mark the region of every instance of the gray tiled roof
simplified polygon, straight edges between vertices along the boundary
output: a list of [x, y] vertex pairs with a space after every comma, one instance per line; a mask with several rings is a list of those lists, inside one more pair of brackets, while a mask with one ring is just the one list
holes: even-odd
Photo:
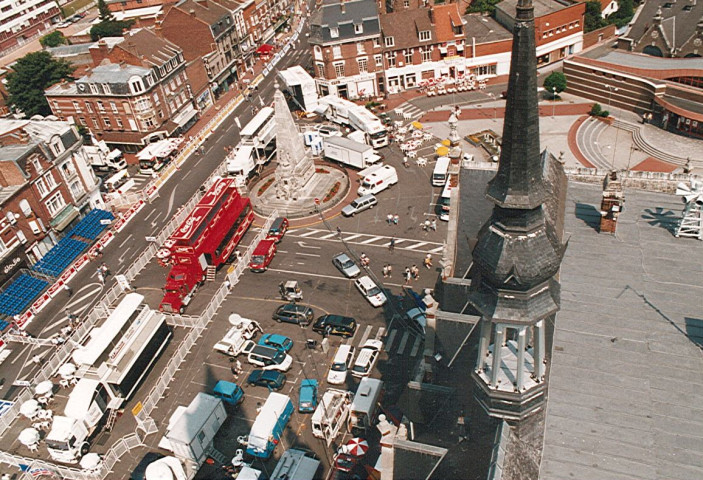
[[125, 83], [134, 75], [141, 77], [147, 76], [151, 69], [130, 65], [108, 64], [99, 66], [93, 69], [91, 73], [79, 79], [77, 83], [107, 83], [112, 84]]
[[[571, 0], [532, 0], [534, 8], [534, 16], [539, 17], [555, 12], [571, 6], [579, 2]], [[502, 0], [496, 7], [509, 14], [511, 18], [515, 18], [516, 14], [516, 8], [519, 0]]]
[[619, 50], [609, 51], [607, 54], [595, 57], [590, 57], [621, 66], [657, 70], [688, 69], [699, 69], [703, 70], [703, 57], [681, 58], [674, 58], [654, 57], [649, 55], [632, 53]]
[[501, 41], [512, 38], [512, 32], [507, 29], [491, 17], [484, 16], [480, 14], [469, 14], [464, 16], [467, 44], [474, 38], [477, 44], [495, 42]]
[[[344, 12], [339, 2], [324, 5], [316, 10], [311, 18], [311, 42], [318, 43], [341, 42], [358, 38], [366, 38], [380, 35], [380, 29], [377, 6], [375, 0], [356, 0], [344, 2]], [[330, 34], [330, 28], [338, 28], [340, 36], [333, 38]], [[360, 34], [355, 33], [355, 24], [361, 24], [364, 32]]]
[[[662, 26], [667, 34], [669, 41], [675, 40], [676, 46], [679, 47], [690, 38], [691, 35], [695, 32], [697, 24], [703, 16], [703, 2], [680, 1], [670, 0], [647, 0], [640, 9], [631, 28], [624, 36], [633, 40], [638, 41], [649, 27], [654, 24], [653, 19], [658, 9], [667, 3], [672, 6], [669, 8], [662, 8], [662, 13], [663, 21]], [[672, 18], [675, 18], [675, 36], [673, 33], [674, 22]], [[687, 6], [692, 7], [690, 11], [683, 10]]]

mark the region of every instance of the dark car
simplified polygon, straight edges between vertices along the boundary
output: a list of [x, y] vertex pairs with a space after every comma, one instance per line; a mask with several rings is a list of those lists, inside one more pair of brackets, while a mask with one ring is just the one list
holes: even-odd
[[129, 480], [145, 480], [145, 476], [146, 468], [152, 463], [159, 459], [164, 457], [164, 455], [160, 453], [154, 452], [148, 452], [141, 460], [134, 469], [130, 475]]
[[252, 371], [247, 379], [247, 383], [251, 385], [262, 386], [269, 388], [269, 390], [280, 390], [286, 382], [286, 375], [280, 371], [270, 370], [265, 371], [263, 370], [257, 369]]
[[354, 335], [357, 326], [356, 321], [354, 318], [331, 314], [327, 314], [318, 318], [312, 327], [313, 331], [326, 335], [338, 335], [344, 337], [350, 337]]
[[267, 238], [274, 239], [278, 243], [281, 241], [288, 229], [289, 223], [288, 219], [284, 217], [277, 217], [273, 222], [267, 234]]
[[292, 303], [279, 306], [271, 317], [278, 322], [284, 322], [298, 324], [302, 326], [306, 326], [310, 324], [314, 316], [313, 310], [308, 306]]

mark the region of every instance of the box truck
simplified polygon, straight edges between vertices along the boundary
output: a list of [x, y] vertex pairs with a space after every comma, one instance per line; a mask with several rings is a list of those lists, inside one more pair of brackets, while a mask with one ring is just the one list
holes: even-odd
[[335, 440], [343, 426], [346, 424], [349, 414], [352, 401], [354, 397], [353, 393], [337, 389], [330, 388], [324, 394], [320, 402], [311, 419], [312, 433], [315, 437], [325, 439], [328, 446]]
[[[226, 419], [227, 415], [223, 403], [220, 399], [200, 391], [190, 404], [176, 420], [172, 419], [172, 423], [166, 434], [166, 444], [177, 458], [201, 465], [208, 456], [213, 444], [214, 439], [218, 431]], [[161, 442], [159, 446], [165, 446]]]
[[271, 480], [313, 480], [320, 465], [320, 461], [309, 452], [297, 449], [289, 449], [283, 453], [274, 470], [271, 476]]
[[381, 158], [374, 150], [371, 146], [343, 137], [328, 137], [323, 140], [323, 152], [325, 158], [359, 169], [364, 169], [378, 162]]
[[372, 426], [378, 412], [380, 399], [383, 391], [383, 383], [381, 380], [365, 377], [360, 382], [358, 388], [351, 405], [348, 421], [348, 430], [351, 432], [363, 431]]
[[294, 408], [293, 404], [289, 397], [272, 391], [260, 411], [252, 427], [247, 440], [247, 453], [256, 457], [267, 459], [271, 456], [275, 448], [279, 443], [284, 430], [289, 420]]

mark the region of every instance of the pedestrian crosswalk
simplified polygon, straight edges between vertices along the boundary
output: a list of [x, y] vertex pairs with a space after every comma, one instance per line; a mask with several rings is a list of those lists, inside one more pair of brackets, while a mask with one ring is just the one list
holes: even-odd
[[[396, 238], [394, 246], [395, 250], [404, 250], [425, 253], [441, 254], [444, 247], [442, 243], [415, 239], [401, 238]], [[366, 246], [388, 248], [391, 236], [379, 235], [360, 233], [350, 233], [348, 234], [343, 234], [343, 238], [346, 243]], [[295, 230], [289, 230], [286, 236], [307, 239], [311, 239], [323, 241], [338, 241], [338, 234], [335, 232], [331, 233], [327, 230], [310, 228]]]
[[384, 351], [390, 356], [397, 355], [401, 356], [406, 354], [411, 358], [417, 357], [423, 342], [423, 337], [414, 334], [407, 330], [401, 330], [397, 328], [392, 328], [386, 336], [386, 327], [381, 327], [373, 334], [374, 326], [368, 324], [365, 328], [360, 326], [355, 336], [347, 340], [346, 344], [355, 345], [357, 349], [362, 347], [369, 338], [373, 338], [384, 342]]
[[133, 192], [138, 192], [145, 188], [152, 179], [152, 174], [136, 173], [131, 177], [134, 182], [134, 186], [130, 190]]
[[416, 120], [420, 118], [423, 113], [421, 109], [410, 103], [406, 102], [394, 109], [396, 114], [406, 120]]

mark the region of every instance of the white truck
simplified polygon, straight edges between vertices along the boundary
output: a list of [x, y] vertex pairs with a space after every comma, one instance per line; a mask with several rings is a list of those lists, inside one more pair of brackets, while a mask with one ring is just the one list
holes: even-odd
[[351, 432], [363, 431], [372, 426], [378, 412], [379, 403], [383, 390], [383, 381], [367, 377], [364, 377], [360, 382], [358, 388], [351, 405], [348, 421], [348, 430]]
[[328, 446], [335, 440], [343, 426], [346, 424], [349, 414], [352, 401], [354, 397], [353, 393], [337, 389], [330, 388], [324, 394], [311, 419], [312, 433], [315, 437], [325, 439]]
[[200, 465], [206, 460], [213, 445], [214, 438], [227, 417], [224, 405], [220, 399], [200, 391], [187, 408], [179, 410], [171, 418], [165, 437], [159, 442], [159, 446], [171, 451], [178, 458], [185, 461], [190, 461]]
[[274, 112], [272, 107], [266, 106], [261, 109], [247, 125], [240, 129], [240, 142], [236, 148], [228, 154], [226, 160], [227, 170], [230, 175], [243, 177], [245, 180], [251, 173], [261, 169], [272, 157], [275, 152], [275, 133], [276, 135]]
[[97, 172], [112, 172], [122, 170], [126, 168], [127, 164], [121, 151], [117, 149], [110, 150], [104, 141], [94, 142], [94, 145], [87, 145], [83, 146], [83, 150], [88, 158], [91, 167]]
[[354, 104], [354, 107], [348, 111], [349, 124], [358, 131], [363, 132], [366, 138], [366, 142], [375, 148], [380, 148], [388, 145], [389, 143], [387, 130], [379, 118], [363, 106]]
[[83, 421], [69, 417], [56, 415], [53, 419], [51, 430], [45, 439], [48, 451], [52, 459], [62, 463], [73, 464], [78, 463], [81, 457], [89, 451], [89, 446], [88, 439], [92, 432]]
[[343, 137], [328, 137], [323, 140], [323, 148], [324, 156], [328, 159], [333, 160], [352, 167], [362, 169], [366, 168], [378, 162], [381, 158], [374, 150], [371, 146]]
[[214, 350], [233, 357], [238, 355], [244, 351], [248, 340], [252, 340], [258, 333], [263, 331], [259, 323], [253, 320], [243, 318], [237, 314], [231, 314], [229, 320], [232, 326], [225, 336], [220, 341], [214, 345]]
[[293, 404], [288, 396], [273, 391], [269, 396], [259, 412], [246, 441], [247, 446], [246, 453], [260, 458], [267, 459], [272, 455], [282, 436], [286, 426], [294, 409]]
[[316, 85], [314, 78], [308, 74], [303, 67], [299, 65], [294, 66], [282, 71], [278, 73], [279, 78], [295, 103], [305, 112], [313, 112], [318, 104], [318, 97]]
[[395, 168], [389, 165], [380, 164], [376, 164], [359, 172], [361, 179], [361, 184], [357, 192], [359, 196], [362, 196], [370, 194], [374, 195], [393, 185], [397, 184], [398, 180], [397, 172]]

